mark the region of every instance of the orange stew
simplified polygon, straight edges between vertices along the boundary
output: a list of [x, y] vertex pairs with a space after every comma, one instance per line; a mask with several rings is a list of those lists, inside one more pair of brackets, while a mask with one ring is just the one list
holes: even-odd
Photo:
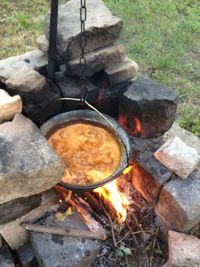
[[71, 184], [91, 184], [99, 182], [103, 180], [112, 174], [117, 168], [120, 162], [120, 147], [117, 141], [110, 131], [98, 126], [85, 123], [76, 123], [74, 124], [68, 125], [55, 131], [50, 137], [48, 142], [56, 152], [65, 168], [64, 174], [61, 181]]

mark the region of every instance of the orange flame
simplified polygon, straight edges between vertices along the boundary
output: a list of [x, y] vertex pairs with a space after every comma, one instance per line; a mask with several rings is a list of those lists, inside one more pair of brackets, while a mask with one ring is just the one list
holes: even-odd
[[100, 87], [99, 93], [96, 100], [96, 104], [100, 104], [105, 94], [106, 83], [105, 82], [101, 88]]
[[[94, 190], [94, 192], [96, 192], [102, 197], [111, 203], [115, 209], [117, 213], [118, 219], [120, 222], [124, 222], [126, 220], [127, 212], [127, 208], [129, 204], [129, 202], [127, 198], [120, 192], [117, 184], [117, 180], [115, 180], [101, 187]], [[124, 170], [123, 174], [127, 174], [131, 171], [132, 167], [130, 166]]]
[[[127, 133], [133, 136], [141, 136], [142, 134], [142, 126], [140, 121], [139, 118], [135, 117], [132, 118], [132, 122], [129, 122], [127, 116], [121, 115], [120, 115], [118, 119], [119, 124], [127, 131]], [[134, 127], [134, 129], [129, 128], [131, 123]]]

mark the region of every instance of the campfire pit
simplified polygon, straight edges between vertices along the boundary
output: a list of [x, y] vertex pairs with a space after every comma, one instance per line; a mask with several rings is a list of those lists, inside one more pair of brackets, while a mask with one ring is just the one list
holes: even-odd
[[[49, 16], [46, 17], [46, 36], [39, 40], [45, 40], [46, 51], [44, 53], [38, 50], [19, 56], [0, 61], [0, 85], [11, 95], [19, 95], [18, 99], [23, 102], [23, 114], [15, 114], [16, 107], [10, 110], [14, 119], [0, 124], [0, 257], [0, 264], [8, 255], [1, 250], [1, 245], [11, 252], [14, 262], [9, 266], [26, 267], [28, 261], [38, 262], [39, 267], [78, 266], [106, 267], [121, 266], [160, 267], [166, 260], [167, 254], [166, 241], [160, 226], [179, 231], [189, 230], [200, 221], [199, 202], [200, 193], [199, 180], [200, 174], [198, 170], [185, 180], [173, 175], [172, 171], [160, 163], [154, 156], [154, 152], [161, 147], [166, 140], [166, 133], [175, 120], [178, 100], [176, 93], [171, 89], [143, 77], [136, 78], [138, 67], [136, 63], [125, 57], [125, 50], [122, 46], [114, 44], [121, 30], [122, 22], [110, 13], [101, 0], [88, 0], [88, 20], [84, 31], [80, 31], [79, 18], [80, 11], [79, 0], [70, 0], [59, 8], [58, 20], [50, 22], [53, 29], [49, 37]], [[48, 139], [59, 129], [74, 124], [82, 124], [103, 129], [115, 140], [120, 152], [120, 160], [111, 173], [101, 180], [84, 184], [62, 182], [63, 168], [62, 162], [48, 143]], [[32, 252], [28, 259], [20, 259], [24, 246], [19, 247], [28, 241], [32, 242], [26, 245]], [[6, 120], [1, 113], [1, 106], [8, 108], [7, 103], [12, 107], [13, 103], [7, 94], [6, 100], [0, 103], [0, 121]], [[57, 17], [57, 0], [52, 0], [52, 16]], [[192, 136], [189, 146], [197, 143], [200, 151], [200, 143]], [[54, 196], [44, 204], [46, 191]], [[42, 110], [50, 106], [54, 106], [47, 113]], [[85, 36], [88, 41], [85, 48], [84, 40]], [[58, 33], [56, 38], [56, 26], [58, 22]], [[86, 76], [83, 75], [82, 69], [86, 69]], [[47, 54], [49, 53], [49, 61], [47, 65]], [[83, 5], [81, 9], [83, 14], [85, 9]], [[1, 252], [6, 256], [1, 259]], [[171, 131], [177, 133], [173, 126]], [[29, 229], [29, 239], [27, 233]]]

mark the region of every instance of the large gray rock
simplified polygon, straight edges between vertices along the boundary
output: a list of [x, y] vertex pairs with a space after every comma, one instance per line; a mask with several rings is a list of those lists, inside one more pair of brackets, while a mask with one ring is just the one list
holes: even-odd
[[200, 171], [195, 171], [185, 180], [175, 176], [172, 180], [165, 184], [160, 194], [159, 199], [156, 205], [155, 210], [156, 213], [160, 222], [168, 229], [185, 232], [189, 231], [191, 228], [200, 222]]
[[[79, 238], [67, 237], [31, 232], [30, 234], [31, 240], [32, 245], [36, 254], [37, 259], [41, 267], [56, 267], [60, 266], [77, 267], [90, 267], [94, 261], [100, 249], [100, 243], [95, 240]], [[74, 213], [66, 218], [63, 222], [55, 221], [54, 215], [46, 218], [40, 222], [43, 224], [49, 226], [70, 228], [84, 230], [89, 230], [85, 224], [78, 213]]]
[[[87, 54], [86, 55], [86, 59], [85, 76], [90, 77], [95, 73], [109, 66], [123, 61], [125, 57], [125, 48], [121, 45], [114, 45], [116, 46], [111, 46], [99, 49], [94, 51]], [[77, 58], [72, 60], [67, 63], [66, 70], [67, 74], [74, 76], [79, 76], [81, 75], [80, 66], [80, 60], [81, 59]]]
[[0, 123], [13, 119], [14, 115], [17, 113], [21, 113], [22, 109], [22, 101], [20, 96], [18, 95], [12, 97], [5, 91], [1, 89], [0, 90]]
[[44, 100], [48, 95], [52, 93], [46, 81], [45, 77], [41, 75], [41, 74], [29, 67], [25, 66], [24, 67], [12, 74], [6, 82], [7, 90], [12, 94], [19, 94], [22, 98], [24, 102], [24, 104], [29, 104], [38, 103]]
[[148, 79], [143, 78], [145, 77], [140, 77], [132, 82], [131, 86], [128, 89], [122, 96], [120, 100], [120, 104], [119, 111], [121, 120], [120, 121], [121, 125], [127, 130], [130, 135], [137, 136], [143, 138], [151, 138], [158, 137], [164, 134], [171, 126], [175, 119], [178, 101], [177, 95], [172, 89], [157, 83], [158, 82]]
[[168, 233], [168, 237], [169, 255], [168, 267], [200, 267], [200, 240], [196, 237], [179, 233], [173, 231], [169, 231]]
[[[52, 89], [47, 82], [44, 76], [39, 73], [28, 66], [24, 66], [24, 67], [12, 74], [6, 81], [7, 91], [12, 95], [18, 94], [22, 97], [23, 103], [23, 110], [25, 114], [35, 122], [37, 123], [41, 120], [45, 121], [51, 116], [60, 113], [62, 108], [62, 103], [54, 101], [56, 99], [60, 97], [60, 95], [58, 91]], [[53, 111], [49, 109], [53, 107]], [[50, 104], [53, 102], [53, 105]]]
[[14, 118], [12, 122], [7, 122], [0, 125], [0, 204], [4, 203], [16, 198], [24, 197], [36, 194], [51, 188], [54, 185], [58, 183], [61, 179], [63, 168], [56, 154], [48, 144], [47, 141], [40, 131], [31, 121], [20, 114], [17, 114]]
[[44, 55], [40, 50], [35, 50], [16, 56], [1, 60], [0, 61], [0, 81], [5, 83], [6, 80], [15, 72], [19, 70], [25, 66], [28, 66], [36, 70], [38, 70], [43, 67], [47, 65], [47, 60]]
[[[90, 52], [96, 49], [113, 44], [118, 37], [121, 31], [122, 25], [122, 21], [118, 18], [112, 15], [108, 8], [104, 4], [102, 0], [87, 0], [87, 10], [86, 33], [87, 41], [86, 52]], [[80, 0], [71, 0], [64, 4], [59, 7], [58, 16], [58, 23], [57, 46], [57, 50], [58, 60], [61, 62], [66, 63], [66, 60], [72, 59], [80, 56]], [[45, 25], [45, 35], [49, 41], [49, 19], [50, 15], [48, 14], [46, 18]]]
[[190, 173], [195, 169], [200, 159], [200, 157], [195, 149], [185, 144], [180, 138], [175, 136], [170, 139], [159, 148], [154, 154], [155, 157], [165, 166], [174, 172], [174, 173], [183, 178], [187, 178]]

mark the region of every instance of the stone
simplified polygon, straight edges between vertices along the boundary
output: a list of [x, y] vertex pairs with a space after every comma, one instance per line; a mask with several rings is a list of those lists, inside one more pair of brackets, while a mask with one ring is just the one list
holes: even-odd
[[[111, 45], [115, 42], [117, 38], [118, 38], [122, 28], [122, 21], [118, 18], [112, 15], [108, 8], [104, 4], [102, 0], [87, 0], [87, 10], [86, 33], [87, 43], [85, 51], [87, 53], [99, 48]], [[58, 16], [57, 48], [57, 53], [59, 63], [65, 63], [69, 60], [80, 56], [81, 52], [80, 45], [80, 0], [71, 0], [64, 4], [59, 7]], [[45, 35], [49, 41], [49, 29], [50, 13], [48, 13], [45, 20]]]
[[158, 202], [155, 207], [155, 211], [159, 221], [164, 227], [166, 229], [178, 231], [185, 232], [189, 231], [193, 226], [197, 225], [200, 221], [200, 172], [196, 170], [185, 180], [181, 178], [177, 177], [173, 177], [169, 182], [165, 184], [161, 191]]
[[22, 111], [22, 101], [20, 96], [18, 95], [11, 97], [7, 92], [2, 89], [0, 89], [0, 123], [7, 121], [12, 120], [15, 114], [17, 113], [21, 113]]
[[26, 229], [21, 226], [21, 223], [27, 221], [25, 222], [29, 221], [35, 223], [35, 221], [39, 220], [46, 212], [51, 212], [51, 210], [55, 210], [57, 209], [59, 205], [57, 200], [52, 198], [53, 197], [49, 198], [49, 195], [45, 193], [44, 198], [40, 206], [19, 218], [6, 224], [0, 225], [0, 237], [2, 234], [2, 236], [13, 250], [17, 249], [27, 243], [29, 239], [28, 232]]
[[[81, 94], [80, 96], [81, 83], [80, 79], [73, 78], [71, 77], [65, 76], [62, 81], [58, 82], [58, 85], [62, 93], [63, 97], [80, 98]], [[95, 102], [98, 95], [98, 88], [89, 80], [86, 81], [88, 93], [87, 96], [87, 101], [92, 104], [93, 103]], [[70, 101], [63, 101], [64, 104], [67, 110], [67, 111], [77, 109], [83, 108], [83, 105], [78, 102]]]
[[[172, 126], [168, 132], [166, 132], [166, 133], [163, 137], [166, 141], [173, 137], [177, 136], [178, 137], [187, 145], [195, 149], [198, 153], [200, 156], [200, 139], [191, 132], [190, 132], [185, 129], [181, 127], [175, 122], [174, 122]], [[200, 170], [200, 161], [196, 169]]]
[[38, 194], [36, 195], [24, 198], [21, 198], [15, 199], [3, 204], [0, 204], [0, 225], [3, 224], [7, 223], [10, 221], [12, 221], [24, 215], [29, 212], [35, 208], [40, 205], [41, 201], [41, 194]]
[[46, 97], [43, 101], [37, 104], [32, 104], [24, 105], [23, 112], [24, 114], [40, 127], [42, 124], [50, 118], [58, 114], [62, 113], [63, 109], [63, 105], [62, 101], [57, 101], [57, 99], [61, 97], [59, 96], [55, 93], [51, 94]]
[[0, 250], [0, 266], [3, 267], [15, 267], [15, 265], [13, 261], [12, 256], [8, 248], [6, 247], [1, 247]]
[[18, 248], [17, 252], [18, 256], [19, 259], [21, 264], [22, 264], [22, 267], [33, 267], [38, 266], [37, 260], [36, 259], [35, 254], [31, 245], [30, 242], [29, 242]]
[[173, 173], [170, 171], [157, 160], [153, 155], [157, 149], [163, 142], [163, 140], [158, 138], [146, 140], [143, 140], [139, 138], [133, 137], [135, 138], [131, 138], [134, 155], [133, 154], [134, 159], [133, 164], [132, 179], [132, 183], [136, 190], [151, 204], [155, 204], [158, 199], [158, 197], [163, 185], [168, 181], [169, 181]]
[[45, 138], [35, 124], [21, 114], [16, 114], [12, 122], [7, 122], [0, 125], [0, 200], [0, 204], [5, 203], [11, 200], [22, 197], [26, 197], [43, 192], [51, 188], [61, 180], [63, 169], [62, 165], [58, 157], [50, 146]]
[[159, 148], [154, 154], [154, 155], [161, 163], [180, 177], [185, 178], [187, 178], [189, 174], [193, 172], [197, 165], [200, 159], [200, 157], [195, 149], [191, 147], [186, 145], [180, 138], [175, 136], [170, 139]]
[[121, 120], [120, 123], [122, 126], [130, 135], [143, 138], [153, 138], [161, 136], [167, 131], [169, 130], [171, 126], [175, 119], [178, 101], [177, 95], [172, 89], [157, 83], [158, 82], [141, 77], [131, 82], [132, 83], [126, 92], [122, 95], [120, 99], [119, 114]]
[[16, 56], [0, 60], [0, 81], [4, 83], [13, 73], [19, 70], [25, 66], [28, 66], [32, 68], [33, 69], [38, 70], [48, 64], [47, 60], [44, 55], [42, 51], [38, 50], [35, 50]]
[[[95, 73], [112, 65], [116, 63], [122, 62], [125, 58], [125, 48], [121, 45], [114, 45], [108, 47], [102, 48], [89, 53], [85, 55], [86, 60], [85, 75], [85, 76], [90, 77]], [[71, 60], [67, 63], [66, 68], [66, 72], [68, 75], [75, 76], [81, 76], [80, 65], [80, 58], [76, 58], [76, 59]]]
[[37, 38], [37, 43], [39, 50], [41, 50], [44, 54], [45, 55], [47, 56], [48, 54], [49, 43], [45, 35], [42, 35]]
[[168, 266], [171, 267], [200, 267], [200, 241], [197, 237], [176, 232], [172, 231], [169, 231], [168, 234], [169, 257], [169, 262]]
[[[67, 237], [52, 235], [44, 234], [40, 234], [35, 232], [31, 232], [30, 237], [32, 245], [36, 254], [37, 259], [41, 267], [57, 266], [80, 267], [84, 266], [89, 267], [93, 262], [98, 254], [100, 249], [100, 243], [95, 240], [79, 238]], [[79, 214], [76, 212], [69, 216], [62, 222], [55, 221], [54, 216], [50, 216], [40, 222], [45, 225], [50, 225], [56, 227], [73, 227], [74, 229], [89, 230], [85, 224], [82, 220]]]
[[169, 130], [163, 137], [166, 141], [176, 136], [180, 138], [185, 144], [193, 148], [200, 154], [200, 139], [191, 132], [190, 132], [185, 129], [181, 127], [175, 122], [174, 122], [172, 126]]
[[26, 116], [32, 119], [36, 124], [42, 124], [46, 120], [53, 115], [56, 115], [61, 112], [62, 108], [62, 102], [56, 101], [60, 96], [59, 91], [55, 88], [51, 88], [49, 84], [47, 83], [46, 78], [36, 71], [26, 66], [17, 71], [12, 75], [9, 78], [6, 82], [7, 90], [10, 94], [18, 94], [22, 97], [23, 103], [23, 110]]
[[108, 76], [109, 84], [112, 86], [123, 82], [131, 79], [137, 75], [138, 71], [138, 67], [137, 63], [130, 59], [126, 57], [125, 60], [115, 64], [111, 65], [106, 68], [105, 67], [105, 72]]
[[12, 74], [6, 82], [7, 90], [12, 94], [14, 94], [18, 93], [22, 98], [24, 102], [24, 104], [29, 104], [41, 102], [47, 95], [51, 92], [46, 81], [45, 77], [40, 74], [36, 71], [29, 67], [26, 66]]

